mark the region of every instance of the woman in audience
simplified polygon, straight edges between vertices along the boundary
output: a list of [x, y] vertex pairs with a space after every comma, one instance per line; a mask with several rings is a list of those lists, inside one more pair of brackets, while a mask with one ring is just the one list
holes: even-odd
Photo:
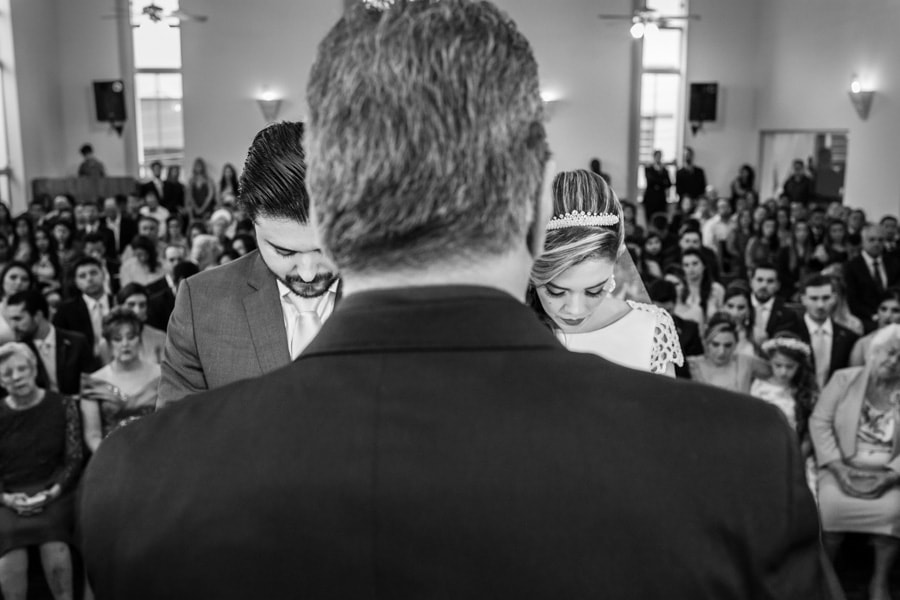
[[747, 272], [752, 273], [756, 265], [769, 263], [773, 265], [776, 260], [780, 245], [778, 234], [778, 225], [775, 216], [767, 216], [763, 220], [760, 226], [759, 234], [753, 237], [748, 243], [746, 250], [745, 261]]
[[4, 598], [22, 600], [27, 597], [28, 547], [37, 546], [51, 592], [56, 600], [73, 600], [73, 576], [70, 546], [73, 540], [74, 509], [71, 491], [77, 481], [82, 461], [78, 408], [71, 401], [53, 392], [37, 387], [37, 359], [26, 344], [11, 342], [0, 346], [0, 384], [9, 393], [0, 403], [0, 492], [0, 589]]
[[811, 268], [815, 270], [820, 270], [830, 265], [837, 263], [845, 263], [849, 257], [850, 247], [847, 238], [847, 226], [843, 221], [837, 220], [831, 220], [825, 234], [825, 238], [822, 244], [817, 247], [813, 255], [816, 262], [811, 264]]
[[779, 207], [776, 211], [775, 216], [778, 232], [779, 246], [785, 246], [790, 244], [792, 233], [790, 210], [784, 207]]
[[752, 229], [755, 235], [759, 235], [762, 229], [762, 223], [767, 217], [771, 216], [765, 206], [758, 206], [752, 210], [753, 222]]
[[803, 220], [798, 220], [793, 224], [792, 235], [788, 243], [780, 248], [777, 256], [777, 260], [775, 264], [778, 269], [781, 283], [781, 296], [790, 299], [794, 297], [797, 284], [814, 271], [809, 267], [814, 251], [810, 228], [807, 222]]
[[28, 290], [33, 287], [34, 283], [31, 273], [27, 265], [16, 261], [7, 263], [0, 273], [0, 317], [0, 343], [12, 342], [15, 338], [13, 330], [7, 322], [2, 316], [2, 308], [5, 306], [7, 298], [18, 292]]
[[9, 207], [4, 203], [0, 201], [0, 236], [8, 239], [15, 234], [15, 223], [12, 217]]
[[202, 221], [208, 218], [212, 212], [214, 206], [215, 188], [215, 183], [208, 175], [205, 161], [199, 157], [194, 161], [191, 178], [188, 183], [188, 197], [187, 201], [189, 216], [192, 221]]
[[743, 257], [745, 257], [748, 244], [755, 234], [753, 227], [753, 219], [752, 212], [748, 209], [743, 209], [736, 214], [735, 221], [735, 226], [729, 234], [726, 243], [726, 248], [729, 255], [733, 257], [738, 257], [739, 271], [735, 274], [737, 278], [746, 279], [746, 272]]
[[751, 299], [751, 294], [748, 288], [740, 282], [735, 282], [725, 290], [722, 312], [730, 316], [737, 326], [738, 340], [735, 352], [739, 354], [745, 354], [751, 356], [757, 356], [757, 349], [752, 339], [752, 335], [754, 324], [754, 311]]
[[220, 206], [230, 206], [234, 204], [239, 192], [238, 178], [234, 166], [227, 162], [223, 167], [221, 177], [219, 183], [219, 200]]
[[236, 252], [239, 257], [247, 254], [257, 249], [257, 244], [255, 238], [247, 234], [237, 234], [231, 243], [231, 248]]
[[8, 254], [12, 259], [23, 263], [30, 264], [35, 254], [35, 241], [34, 228], [31, 219], [28, 215], [21, 215], [14, 220], [12, 246]]
[[613, 296], [617, 277], [622, 278], [622, 271], [616, 272], [617, 260], [629, 258], [624, 249], [624, 228], [619, 201], [607, 183], [599, 176], [586, 170], [559, 173], [553, 180], [553, 218], [549, 224], [543, 253], [534, 264], [527, 297], [529, 304], [570, 350], [595, 354], [631, 368], [674, 376], [674, 366], [684, 363], [674, 325], [668, 313], [653, 305], [626, 300]]
[[132, 282], [147, 285], [165, 277], [159, 261], [156, 244], [146, 236], [138, 235], [131, 241], [132, 256], [123, 262], [120, 269], [120, 284], [124, 286]]
[[166, 232], [163, 238], [164, 242], [168, 245], [175, 245], [183, 247], [185, 251], [189, 250], [189, 243], [185, 235], [182, 220], [179, 215], [172, 215], [167, 219], [166, 226]]
[[820, 514], [826, 550], [833, 561], [846, 532], [871, 534], [874, 550], [874, 569], [869, 588], [869, 599], [889, 600], [889, 576], [900, 547], [900, 464], [897, 432], [900, 428], [898, 405], [900, 398], [900, 325], [888, 325], [878, 331], [871, 344], [866, 366], [837, 370], [823, 390], [810, 418], [809, 426], [819, 468], [818, 491]]
[[[129, 283], [121, 288], [116, 295], [116, 304], [120, 307], [130, 310], [136, 315], [143, 325], [141, 337], [140, 355], [142, 360], [149, 364], [161, 364], [166, 340], [166, 333], [147, 324], [149, 299], [149, 295], [145, 287], [136, 283]], [[98, 354], [102, 364], [108, 364], [112, 359], [111, 346], [104, 340], [99, 345]]]
[[188, 227], [188, 238], [189, 250], [193, 245], [195, 239], [200, 235], [204, 235], [208, 233], [208, 231], [206, 223], [202, 221], [193, 221]]
[[61, 219], [55, 222], [51, 231], [55, 241], [58, 262], [62, 268], [64, 273], [68, 273], [72, 268], [79, 255], [80, 251], [78, 244], [76, 244], [74, 227], [69, 220]]
[[714, 386], [742, 393], [749, 393], [752, 381], [756, 378], [767, 378], [769, 374], [767, 365], [757, 357], [737, 353], [738, 328], [734, 321], [726, 313], [716, 313], [710, 318], [703, 335], [704, 355], [687, 357], [691, 379]]
[[160, 373], [160, 365], [141, 359], [143, 323], [131, 309], [117, 306], [103, 320], [103, 337], [110, 348], [112, 359], [105, 367], [82, 379], [81, 409], [83, 421], [84, 440], [89, 450], [94, 454], [104, 438], [115, 429], [154, 410]]
[[191, 261], [198, 265], [200, 271], [218, 266], [219, 259], [223, 251], [223, 247], [216, 236], [207, 234], [201, 234], [194, 238], [192, 245], [190, 257]]
[[724, 288], [717, 282], [713, 281], [710, 273], [699, 250], [689, 249], [682, 252], [681, 266], [685, 277], [686, 285], [682, 291], [676, 312], [680, 317], [694, 320], [702, 326], [707, 318], [720, 310], [724, 296]]
[[56, 249], [56, 241], [46, 228], [38, 227], [35, 232], [34, 238], [35, 250], [31, 267], [31, 271], [39, 284], [46, 289], [60, 289], [62, 285], [62, 278], [63, 274]]
[[646, 280], [651, 280], [663, 277], [662, 265], [662, 239], [657, 233], [651, 233], [643, 240], [639, 269]]
[[731, 199], [733, 203], [742, 198], [746, 199], [750, 207], [755, 203], [756, 198], [755, 187], [755, 171], [749, 164], [743, 164], [740, 169], [738, 175], [730, 184]]
[[900, 288], [895, 287], [886, 290], [881, 297], [875, 318], [877, 325], [877, 329], [856, 341], [852, 351], [849, 362], [850, 367], [861, 367], [865, 365], [865, 358], [868, 356], [872, 341], [880, 329], [893, 324], [900, 324]]
[[858, 336], [864, 335], [864, 328], [861, 320], [855, 316], [850, 312], [846, 297], [846, 286], [843, 275], [843, 264], [834, 264], [820, 272], [824, 275], [828, 276], [831, 282], [835, 298], [835, 304], [832, 313], [832, 318], [834, 322], [849, 329]]

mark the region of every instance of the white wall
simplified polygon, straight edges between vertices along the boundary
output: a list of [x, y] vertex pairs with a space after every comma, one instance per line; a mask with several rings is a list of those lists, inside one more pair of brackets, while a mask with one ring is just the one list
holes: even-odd
[[[760, 88], [757, 127], [762, 130], [791, 129], [845, 129], [849, 130], [848, 161], [845, 183], [845, 204], [866, 208], [870, 218], [879, 219], [884, 213], [900, 213], [900, 180], [896, 173], [900, 135], [900, 73], [896, 64], [900, 56], [900, 38], [896, 30], [900, 20], [900, 3], [895, 0], [766, 0], [762, 13], [759, 44], [763, 74]], [[868, 121], [861, 121], [847, 96], [852, 73], [856, 73], [877, 90]]]
[[695, 162], [706, 170], [708, 183], [714, 186], [719, 194], [727, 195], [730, 183], [742, 163], [756, 165], [758, 158], [758, 131], [756, 125], [756, 109], [758, 88], [757, 47], [760, 30], [760, 6], [757, 1], [737, 0], [690, 0], [690, 12], [701, 15], [701, 20], [690, 22], [687, 53], [687, 83], [719, 82], [717, 122], [705, 123], [697, 135], [692, 135], [688, 119], [689, 85], [685, 86], [685, 121], [684, 144], [695, 149]]
[[13, 26], [12, 39], [4, 38], [4, 66], [10, 70], [11, 79], [5, 82], [8, 115], [11, 167], [13, 171], [12, 190], [12, 207], [14, 212], [24, 211], [30, 192], [30, 179], [55, 172], [63, 160], [63, 113], [60, 83], [58, 26], [56, 2], [52, 0], [12, 0], [9, 13]]

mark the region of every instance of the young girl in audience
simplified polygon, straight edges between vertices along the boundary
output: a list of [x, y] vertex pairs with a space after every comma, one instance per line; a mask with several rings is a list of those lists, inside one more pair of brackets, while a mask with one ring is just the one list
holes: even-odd
[[762, 344], [762, 351], [770, 366], [771, 374], [768, 378], [754, 380], [750, 390], [751, 395], [776, 406], [784, 413], [789, 423], [796, 432], [804, 456], [807, 462], [807, 481], [814, 495], [816, 494], [816, 470], [811, 444], [808, 433], [808, 422], [818, 391], [812, 360], [812, 349], [793, 332], [777, 332], [775, 336]]
[[756, 348], [752, 339], [752, 335], [754, 324], [754, 312], [749, 289], [743, 285], [736, 283], [729, 286], [725, 292], [722, 311], [729, 315], [737, 326], [738, 338], [735, 353], [744, 354], [751, 356], [757, 356]]

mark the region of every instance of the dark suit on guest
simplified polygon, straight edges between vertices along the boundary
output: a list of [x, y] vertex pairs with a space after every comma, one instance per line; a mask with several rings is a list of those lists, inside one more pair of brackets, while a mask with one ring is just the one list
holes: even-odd
[[[345, 299], [297, 361], [277, 371], [188, 398], [120, 430], [103, 442], [84, 475], [79, 515], [88, 574], [98, 598], [158, 599], [331, 598], [518, 598], [770, 598], [823, 598], [816, 507], [803, 476], [803, 462], [794, 434], [777, 408], [738, 394], [621, 367], [593, 355], [568, 352], [521, 301], [495, 289], [468, 285], [360, 292]], [[648, 551], [652, 553], [652, 576], [648, 576]]]
[[100, 366], [94, 358], [92, 347], [84, 335], [74, 331], [69, 331], [55, 327], [56, 335], [56, 376], [60, 393], [70, 395], [79, 394], [81, 384], [81, 375], [95, 371]]
[[98, 226], [90, 232], [85, 229], [78, 229], [74, 238], [83, 245], [85, 236], [94, 233], [101, 237], [103, 240], [106, 251], [106, 256], [111, 259], [118, 259], [118, 253], [115, 238], [115, 233], [103, 224], [98, 224]]
[[[832, 338], [830, 358], [830, 367], [828, 371], [828, 379], [836, 370], [847, 368], [850, 363], [850, 357], [854, 346], [859, 336], [847, 328], [831, 320], [832, 328]], [[807, 344], [811, 344], [811, 334], [804, 319], [801, 319], [802, 330], [799, 333], [801, 337]], [[813, 363], [815, 366], [815, 356], [813, 355]]]
[[889, 255], [884, 255], [880, 258], [882, 271], [886, 277], [886, 285], [879, 286], [876, 282], [871, 269], [863, 256], [859, 255], [848, 261], [844, 267], [844, 277], [847, 289], [846, 296], [848, 306], [852, 314], [862, 321], [867, 331], [871, 331], [876, 327], [873, 318], [878, 309], [881, 293], [886, 289], [897, 284], [900, 279], [900, 263]]
[[[54, 326], [67, 330], [76, 332], [82, 334], [87, 340], [88, 344], [91, 349], [95, 348], [98, 341], [95, 338], [89, 311], [86, 303], [81, 294], [79, 292], [75, 297], [62, 303], [59, 307], [53, 321]], [[108, 305], [111, 309], [116, 305], [113, 296], [107, 296]]]
[[644, 168], [646, 183], [646, 187], [643, 200], [645, 214], [648, 224], [653, 215], [659, 212], [667, 213], [667, 193], [672, 184], [668, 171], [664, 165], [657, 169], [654, 164], [647, 164]]
[[148, 311], [147, 324], [163, 331], [167, 330], [168, 322], [175, 305], [175, 293], [169, 285], [167, 276], [153, 282], [146, 286], [148, 298]]
[[163, 182], [163, 194], [160, 200], [161, 205], [173, 214], [179, 213], [183, 213], [185, 209], [185, 188], [183, 184], [177, 181], [167, 180]]
[[[670, 312], [672, 318], [677, 332], [680, 345], [684, 356], [695, 356], [704, 354], [704, 350], [698, 324], [691, 320], [682, 318]], [[675, 372], [677, 377], [686, 379], [690, 379], [690, 372], [686, 362], [683, 366], [675, 365]]]
[[766, 333], [768, 338], [772, 338], [777, 333], [781, 331], [789, 331], [802, 336], [805, 331], [807, 336], [808, 334], [800, 313], [786, 306], [784, 300], [780, 297], [776, 296], [774, 300], [772, 309], [766, 324]]
[[707, 182], [704, 170], [696, 165], [689, 168], [685, 166], [678, 169], [676, 173], [676, 192], [680, 201], [683, 197], [698, 198], [704, 195], [706, 190]]
[[107, 229], [113, 232], [114, 236], [113, 238], [114, 242], [113, 246], [117, 256], [121, 256], [125, 249], [137, 234], [137, 224], [135, 220], [124, 214], [122, 214], [118, 223], [118, 244], [115, 244], [115, 231], [109, 226], [107, 221], [103, 221], [107, 224]]

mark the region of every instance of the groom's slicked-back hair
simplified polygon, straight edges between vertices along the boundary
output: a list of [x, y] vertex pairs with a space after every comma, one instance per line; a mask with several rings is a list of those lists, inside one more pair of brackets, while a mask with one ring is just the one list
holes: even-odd
[[249, 218], [255, 222], [259, 216], [277, 219], [291, 219], [306, 224], [309, 220], [309, 198], [306, 187], [306, 173], [305, 154], [302, 146], [304, 127], [300, 122], [282, 122], [269, 125], [256, 134], [250, 146], [239, 184], [239, 204]]
[[321, 241], [342, 272], [372, 272], [425, 267], [442, 262], [504, 254], [527, 237], [540, 198], [543, 171], [548, 155], [536, 63], [529, 44], [512, 21], [490, 3], [465, 0], [398, 0], [382, 12], [357, 2], [320, 43], [308, 86], [310, 162], [308, 184]]

